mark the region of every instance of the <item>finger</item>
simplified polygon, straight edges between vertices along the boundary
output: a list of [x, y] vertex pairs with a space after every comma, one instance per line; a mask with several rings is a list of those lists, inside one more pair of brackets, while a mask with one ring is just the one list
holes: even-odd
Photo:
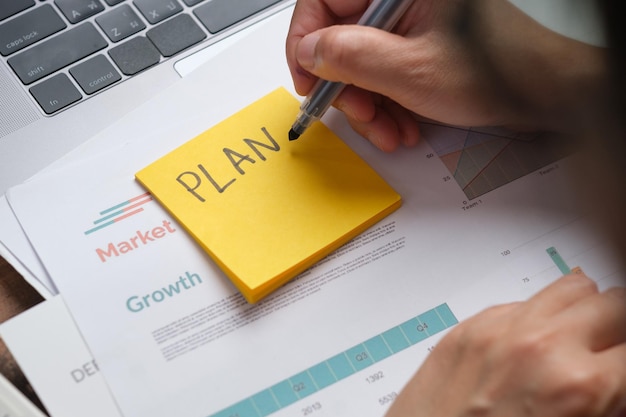
[[386, 114], [380, 107], [381, 98], [372, 93], [352, 86], [347, 86], [334, 103], [334, 106], [345, 113], [349, 123], [354, 130], [373, 144], [383, 151], [390, 152], [396, 149], [400, 140], [401, 133], [399, 128], [393, 117], [394, 115]]
[[[386, 416], [406, 417], [415, 414], [415, 410], [420, 410], [423, 415], [452, 415], [457, 413], [446, 412], [448, 407], [452, 404], [449, 397], [428, 394], [435, 393], [450, 392], [450, 384], [454, 384], [454, 395], [457, 399], [468, 398], [474, 388], [481, 384], [484, 376], [483, 366], [484, 350], [478, 353], [472, 350], [477, 346], [484, 346], [481, 338], [493, 339], [502, 337], [487, 334], [501, 331], [503, 327], [495, 324], [500, 324], [500, 320], [507, 317], [511, 312], [517, 308], [518, 303], [511, 303], [491, 307], [476, 315], [460, 323], [441, 339], [420, 367], [415, 375], [403, 389], [397, 399], [393, 403]], [[429, 400], [424, 403], [423, 396], [428, 396]]]
[[613, 393], [607, 401], [610, 409], [602, 415], [610, 415], [610, 413], [626, 413], [626, 365], [626, 344], [620, 344], [604, 351], [597, 355], [598, 363], [601, 368], [606, 370], [606, 374], [610, 380], [606, 389]]
[[384, 99], [384, 106], [389, 114], [393, 116], [398, 126], [400, 143], [406, 147], [414, 147], [419, 141], [420, 135], [419, 124], [415, 117], [415, 115], [410, 111], [401, 106], [394, 101], [389, 99]]
[[597, 285], [584, 274], [570, 274], [560, 278], [530, 298], [526, 304], [527, 314], [539, 317], [544, 317], [554, 315], [585, 297], [598, 293]]
[[366, 123], [372, 121], [376, 115], [377, 107], [376, 101], [377, 97], [373, 93], [353, 86], [347, 86], [335, 101], [333, 105], [340, 110], [345, 113], [348, 118], [356, 122]]
[[378, 107], [374, 116], [370, 121], [365, 122], [347, 118], [352, 128], [378, 148], [385, 152], [394, 152], [400, 143], [400, 133], [398, 125], [392, 116], [382, 108]]
[[286, 52], [287, 62], [297, 91], [301, 94], [306, 94], [317, 78], [301, 68], [295, 59], [296, 46], [304, 36], [322, 28], [337, 24], [355, 23], [368, 5], [368, 0], [303, 0], [296, 2], [286, 40]]
[[[296, 55], [298, 64], [305, 70], [321, 78], [355, 85], [366, 90], [375, 92], [392, 99], [405, 107], [410, 108], [410, 104], [424, 100], [432, 93], [442, 76], [434, 70], [433, 60], [427, 61], [427, 53], [432, 52], [433, 46], [422, 40], [410, 40], [398, 35], [373, 28], [352, 25], [327, 27], [307, 35], [297, 44]], [[424, 97], [415, 97], [415, 92], [423, 93]]]
[[558, 315], [555, 319], [562, 323], [564, 328], [570, 328], [582, 341], [588, 347], [593, 351], [601, 351], [626, 342], [626, 288], [613, 288], [604, 292], [588, 296], [575, 303]]
[[353, 25], [327, 27], [308, 34], [301, 39], [297, 46], [295, 55], [299, 65], [306, 70], [324, 79], [343, 82], [347, 84], [356, 84], [355, 80], [359, 80], [359, 74], [365, 72], [371, 72], [373, 68], [379, 68], [388, 55], [385, 51], [386, 45], [389, 41], [385, 35], [396, 38], [403, 39], [399, 36], [388, 34], [381, 30]]
[[380, 149], [390, 152], [397, 148], [398, 144], [410, 147], [416, 145], [419, 139], [419, 125], [411, 112], [391, 100], [377, 96], [370, 92], [348, 85], [333, 105], [345, 113], [353, 129], [366, 138]]
[[520, 308], [523, 308], [524, 302], [513, 302], [510, 303], [492, 306], [487, 308], [463, 321], [453, 328], [437, 345], [436, 351], [440, 354], [448, 356], [455, 352], [459, 354], [465, 349], [475, 349], [476, 347], [485, 353], [485, 348], [493, 344], [502, 342], [502, 335], [510, 330], [510, 322], [519, 312]]

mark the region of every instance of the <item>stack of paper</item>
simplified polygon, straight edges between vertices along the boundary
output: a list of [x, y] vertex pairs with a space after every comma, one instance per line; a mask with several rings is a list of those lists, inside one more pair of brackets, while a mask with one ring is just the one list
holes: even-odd
[[[274, 132], [286, 132], [298, 105], [280, 87], [293, 93], [282, 46], [290, 15], [285, 13], [219, 57], [219, 65], [204, 66], [97, 136], [84, 147], [31, 180], [11, 189], [0, 203], [0, 252], [51, 300], [0, 326], [2, 335], [53, 417], [94, 416], [156, 417], [306, 415], [381, 416], [440, 337], [457, 322], [492, 304], [526, 298], [573, 267], [579, 267], [606, 287], [620, 274], [603, 240], [590, 229], [566, 174], [573, 162], [562, 154], [541, 152], [543, 142], [521, 142], [499, 130], [464, 129], [423, 123], [420, 146], [385, 155], [354, 133], [339, 112], [329, 112], [323, 121], [334, 133], [321, 126], [292, 144]], [[257, 250], [262, 259], [290, 259], [294, 274], [328, 250], [334, 250], [289, 281], [278, 272], [290, 269], [286, 263], [262, 278], [281, 276], [266, 288], [246, 278], [242, 289], [250, 299], [265, 298], [251, 305], [223, 270], [234, 263], [216, 252], [212, 258], [186, 230], [199, 231], [203, 219], [183, 214], [200, 197], [212, 205], [217, 190], [229, 204], [210, 206], [209, 233], [196, 236], [211, 252], [231, 238], [253, 246], [230, 253], [246, 255], [234, 264], [252, 267]], [[229, 117], [266, 96], [272, 98], [263, 115], [237, 146], [222, 143], [223, 127], [250, 128]], [[158, 174], [170, 175], [187, 199], [154, 187], [165, 182]], [[270, 228], [248, 237], [251, 219], [261, 223], [269, 217]], [[290, 205], [264, 206], [293, 192]], [[261, 189], [252, 202], [236, 190]], [[297, 189], [299, 183], [307, 186], [320, 201]], [[165, 166], [171, 162], [190, 164], [186, 168]], [[138, 176], [156, 194], [152, 195], [134, 177]], [[275, 182], [255, 182], [276, 175]], [[300, 253], [300, 244], [315, 243]], [[255, 108], [245, 121], [262, 112]], [[174, 150], [172, 155], [141, 171]], [[216, 231], [222, 218], [230, 221]]]

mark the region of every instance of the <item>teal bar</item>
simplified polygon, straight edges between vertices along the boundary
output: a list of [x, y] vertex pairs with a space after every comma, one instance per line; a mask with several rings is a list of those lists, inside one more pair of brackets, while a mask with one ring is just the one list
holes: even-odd
[[93, 228], [86, 231], [83, 233], [86, 235], [90, 234], [94, 232], [102, 229], [106, 227], [115, 223], [115, 221], [110, 221], [106, 223], [105, 223]]
[[350, 362], [344, 353], [341, 353], [327, 360], [327, 362], [337, 379], [340, 380], [348, 376], [352, 375], [355, 371]]
[[280, 409], [280, 408], [270, 390], [264, 390], [254, 395], [251, 399], [262, 417], [264, 417]]
[[[331, 358], [276, 384], [271, 387], [252, 396], [213, 415], [210, 417], [265, 417], [289, 405], [361, 370], [426, 338], [458, 323], [457, 319], [445, 302], [439, 306], [367, 340]], [[554, 252], [560, 258], [554, 248], [550, 248], [548, 252], [552, 257]]]
[[399, 327], [395, 327], [391, 329], [382, 333], [382, 336], [394, 354], [405, 349], [410, 346], [409, 342]]
[[458, 324], [458, 319], [454, 315], [447, 304], [445, 303], [435, 308], [435, 310], [446, 326], [449, 327]]
[[332, 384], [337, 381], [331, 370], [326, 362], [323, 362], [319, 364], [312, 367], [308, 370], [313, 379], [317, 385], [318, 389], [321, 389]]
[[363, 344], [358, 345], [349, 349], [346, 354], [353, 366], [358, 372], [374, 363], [367, 350]]
[[549, 248], [545, 250], [549, 255], [560, 271], [563, 275], [571, 274], [571, 270], [554, 246]]
[[438, 333], [446, 328], [445, 324], [434, 309], [429, 311], [418, 316], [418, 320], [422, 323], [426, 330], [427, 335], [431, 336]]
[[[270, 388], [271, 392], [273, 393], [281, 408], [291, 404], [298, 400], [298, 398], [292, 387], [292, 386], [288, 380], [285, 380], [275, 385]], [[243, 417], [242, 415], [238, 417]]]
[[288, 379], [291, 384], [293, 389], [296, 394], [300, 399], [310, 395], [316, 392], [317, 388], [306, 370]]
[[412, 345], [417, 343], [427, 338], [428, 334], [426, 333], [424, 325], [416, 318], [409, 320], [400, 325], [400, 327]]
[[246, 399], [225, 409], [211, 416], [213, 417], [261, 417], [256, 410], [250, 399]]
[[378, 335], [368, 340], [363, 343], [375, 362], [381, 361], [383, 359], [391, 355], [392, 353], [382, 337], [383, 336]]

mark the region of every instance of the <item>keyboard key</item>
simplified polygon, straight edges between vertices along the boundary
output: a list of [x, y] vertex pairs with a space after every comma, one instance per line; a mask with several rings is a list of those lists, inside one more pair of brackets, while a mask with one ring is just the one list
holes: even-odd
[[122, 40], [133, 34], [145, 29], [145, 25], [133, 10], [127, 5], [122, 5], [97, 18], [96, 21], [112, 42], [117, 42]]
[[15, 14], [35, 5], [35, 0], [2, 0], [0, 3], [0, 21], [5, 19]]
[[82, 95], [69, 79], [66, 74], [60, 73], [30, 88], [31, 93], [44, 110], [46, 114], [51, 114], [58, 111], [67, 106], [81, 99]]
[[109, 54], [113, 60], [125, 75], [133, 75], [153, 65], [157, 64], [160, 60], [160, 56], [159, 52], [153, 44], [145, 37], [136, 37], [109, 50]]
[[77, 23], [104, 10], [104, 7], [99, 0], [54, 0], [55, 4], [59, 7], [68, 20], [72, 23]]
[[0, 25], [0, 54], [6, 56], [16, 52], [53, 34], [67, 27], [66, 25], [51, 5], [45, 4], [11, 20]]
[[134, 0], [133, 2], [150, 24], [155, 24], [184, 10], [177, 0]]
[[6, 60], [24, 84], [30, 84], [105, 47], [107, 43], [91, 23], [87, 22], [75, 27], [52, 38], [41, 42], [30, 48]]
[[173, 18], [147, 31], [146, 35], [158, 49], [163, 56], [169, 57], [197, 43], [206, 38], [206, 34], [202, 30], [193, 20], [189, 15], [184, 14]]
[[69, 72], [79, 84], [86, 94], [92, 94], [106, 87], [115, 83], [121, 79], [121, 76], [109, 61], [104, 55], [98, 55], [70, 69]]
[[194, 6], [200, 3], [205, 0], [183, 0], [184, 3], [188, 6]]
[[126, 0], [105, 0], [105, 1], [109, 6], [113, 6], [122, 2]]
[[195, 9], [194, 13], [206, 28], [212, 33], [216, 33], [274, 4], [279, 2], [279, 0], [210, 0], [209, 2]]

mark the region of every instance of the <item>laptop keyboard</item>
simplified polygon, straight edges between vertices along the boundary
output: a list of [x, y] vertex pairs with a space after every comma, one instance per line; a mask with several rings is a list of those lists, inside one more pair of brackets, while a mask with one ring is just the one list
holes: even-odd
[[46, 114], [51, 115], [164, 61], [168, 58], [222, 33], [275, 4], [286, 0], [0, 0], [0, 54]]

